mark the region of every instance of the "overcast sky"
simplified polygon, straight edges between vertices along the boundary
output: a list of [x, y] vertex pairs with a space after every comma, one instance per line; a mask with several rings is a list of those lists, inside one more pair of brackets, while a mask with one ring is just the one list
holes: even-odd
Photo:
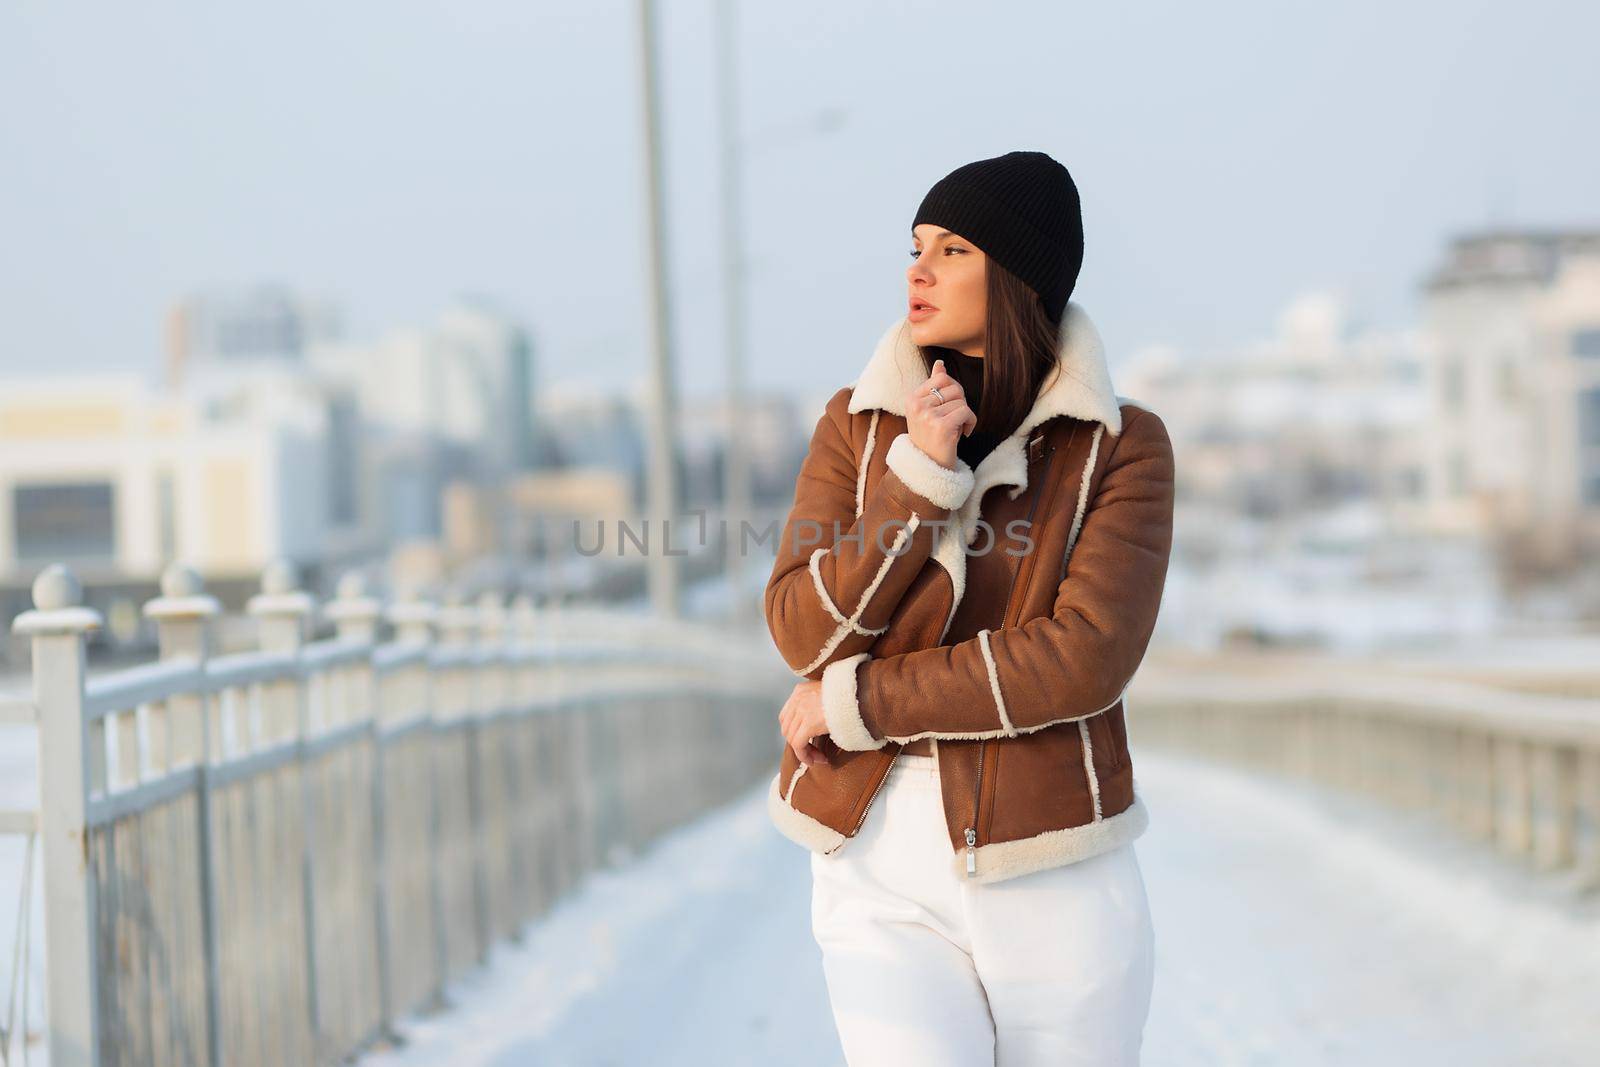
[[[1075, 296], [1105, 335], [1114, 363], [1151, 342], [1201, 354], [1267, 333], [1286, 300], [1305, 287], [1341, 287], [1365, 321], [1399, 325], [1414, 316], [1418, 281], [1453, 232], [1485, 225], [1600, 225], [1599, 16], [1593, 4], [990, 3], [741, 3], [742, 126], [758, 142], [744, 168], [755, 385], [826, 392], [856, 376], [881, 330], [902, 313], [910, 218], [929, 185], [958, 164], [1018, 148], [1046, 150], [1070, 168], [1083, 194], [1087, 255]], [[250, 9], [203, 3], [65, 5], [20, 0], [0, 10], [0, 376], [111, 368], [156, 373], [164, 308], [193, 289], [280, 282], [339, 301], [356, 338], [428, 320], [457, 292], [487, 293], [533, 328], [543, 380], [625, 385], [644, 371], [643, 207], [635, 5], [626, 2], [274, 3]], [[675, 334], [686, 394], [717, 389], [722, 372], [712, 0], [667, 0], [661, 6]], [[826, 107], [846, 111], [842, 128], [818, 134], [804, 124]]]

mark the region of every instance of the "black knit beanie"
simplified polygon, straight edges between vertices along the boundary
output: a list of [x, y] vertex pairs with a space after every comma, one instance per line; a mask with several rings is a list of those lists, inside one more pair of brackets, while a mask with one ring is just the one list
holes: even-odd
[[1068, 169], [1048, 155], [1037, 151], [1012, 151], [1000, 156], [965, 164], [938, 181], [925, 195], [911, 226], [932, 223], [971, 240], [988, 256], [1020, 278], [1040, 296], [1047, 315], [1058, 324], [1075, 286], [1084, 253], [1079, 193]]

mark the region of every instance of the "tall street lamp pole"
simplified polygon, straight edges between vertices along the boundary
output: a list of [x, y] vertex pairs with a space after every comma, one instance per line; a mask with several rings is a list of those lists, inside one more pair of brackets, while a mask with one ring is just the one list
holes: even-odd
[[[751, 141], [740, 138], [738, 103], [741, 91], [738, 75], [736, 0], [718, 0], [715, 28], [715, 46], [719, 83], [720, 166], [722, 189], [722, 251], [724, 285], [727, 434], [724, 469], [724, 513], [728, 532], [725, 544], [724, 575], [729, 588], [728, 618], [735, 623], [754, 622], [760, 613], [755, 599], [742, 596], [747, 558], [741, 523], [752, 517], [753, 505], [746, 432], [748, 409], [746, 339], [747, 278], [742, 225], [743, 199], [742, 162]], [[813, 132], [828, 133], [843, 125], [843, 111], [826, 107], [804, 125]]]
[[[677, 471], [677, 407], [671, 346], [670, 309], [667, 301], [665, 211], [660, 147], [662, 119], [655, 60], [656, 42], [653, 0], [638, 0], [639, 39], [647, 187], [648, 275], [648, 312], [651, 371], [649, 445], [647, 461], [647, 566], [649, 593], [654, 614], [670, 620], [681, 617], [680, 574], [677, 555], [667, 554], [667, 525], [677, 519], [679, 498]], [[682, 552], [687, 542], [682, 531], [674, 529], [673, 553]]]
[[752, 498], [745, 430], [747, 409], [745, 339], [745, 265], [743, 261], [742, 204], [738, 141], [740, 86], [737, 67], [736, 0], [719, 0], [716, 24], [716, 46], [720, 83], [720, 155], [723, 195], [723, 250], [726, 365], [727, 369], [726, 400], [728, 419], [724, 471], [725, 521], [728, 531], [725, 543], [724, 574], [729, 587], [728, 618], [734, 624], [752, 621], [757, 614], [755, 602], [743, 596], [745, 566], [742, 524], [752, 513]]

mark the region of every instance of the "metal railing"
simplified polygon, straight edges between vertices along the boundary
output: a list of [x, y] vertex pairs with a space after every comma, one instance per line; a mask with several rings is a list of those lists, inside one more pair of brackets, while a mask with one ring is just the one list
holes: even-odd
[[[379, 603], [350, 575], [326, 607], [337, 636], [309, 641], [315, 604], [286, 566], [270, 568], [248, 609], [259, 624], [259, 650], [213, 656], [211, 638], [218, 607], [191, 570], [174, 566], [144, 610], [159, 628], [160, 660], [86, 681], [84, 632], [100, 623], [68, 569], [53, 565], [34, 584], [35, 609], [18, 617], [13, 629], [31, 637], [39, 748], [51, 1067], [133, 1064], [330, 1064], [394, 1033], [397, 1016], [446, 1004], [445, 989], [588, 871], [612, 861], [770, 774], [776, 743], [772, 716], [794, 681], [765, 643], [688, 623], [567, 609], [537, 611], [530, 600], [486, 593], [473, 604]], [[394, 640], [378, 642], [383, 619], [393, 624]]]
[[1279, 672], [1227, 670], [1162, 675], [1137, 682], [1130, 693], [1129, 723], [1138, 740], [1265, 772], [1308, 780], [1408, 811], [1426, 813], [1534, 869], [1565, 875], [1579, 891], [1600, 889], [1600, 700], [1521, 691], [1347, 666], [1299, 664]]

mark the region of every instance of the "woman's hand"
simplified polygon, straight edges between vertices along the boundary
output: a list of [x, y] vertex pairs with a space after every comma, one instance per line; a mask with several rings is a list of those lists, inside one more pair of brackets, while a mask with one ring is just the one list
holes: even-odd
[[[932, 374], [906, 395], [904, 406], [907, 413], [908, 433], [913, 443], [926, 454], [945, 467], [955, 469], [957, 438], [967, 435], [977, 425], [977, 418], [965, 401], [964, 391], [958, 382], [946, 372], [943, 359], [934, 362]], [[930, 392], [930, 387], [937, 387], [944, 400], [941, 404]]]
[[828, 729], [823, 710], [820, 681], [804, 680], [795, 686], [779, 714], [781, 734], [802, 763], [829, 762], [825, 754], [810, 739], [827, 733]]

